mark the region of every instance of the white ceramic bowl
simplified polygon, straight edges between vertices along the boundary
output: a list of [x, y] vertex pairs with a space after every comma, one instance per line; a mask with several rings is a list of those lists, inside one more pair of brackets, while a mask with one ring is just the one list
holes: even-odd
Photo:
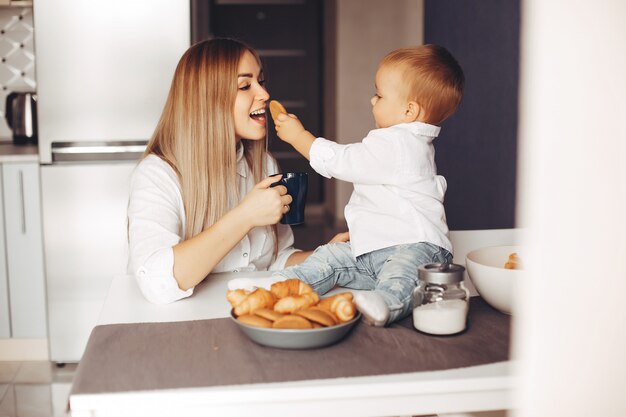
[[523, 269], [505, 269], [504, 266], [507, 261], [510, 254], [516, 252], [523, 262], [524, 256], [524, 250], [519, 246], [496, 246], [478, 249], [470, 252], [466, 256], [466, 266], [468, 274], [477, 291], [482, 298], [493, 307], [502, 312], [507, 314], [511, 314], [512, 310], [514, 290], [518, 282], [523, 281]]

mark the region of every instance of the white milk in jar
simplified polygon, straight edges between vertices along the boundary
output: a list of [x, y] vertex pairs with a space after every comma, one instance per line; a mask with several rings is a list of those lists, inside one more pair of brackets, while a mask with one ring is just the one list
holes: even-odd
[[465, 268], [461, 265], [442, 263], [434, 263], [421, 266], [418, 270], [418, 284], [413, 294], [413, 325], [417, 330], [434, 335], [448, 335], [465, 331], [469, 304], [469, 292], [463, 284], [463, 275]]

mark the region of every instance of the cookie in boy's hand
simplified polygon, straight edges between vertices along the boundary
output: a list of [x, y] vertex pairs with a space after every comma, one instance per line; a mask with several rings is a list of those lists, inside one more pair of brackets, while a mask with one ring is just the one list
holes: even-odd
[[269, 106], [271, 115], [272, 115], [273, 120], [275, 120], [279, 117], [277, 116], [282, 113], [287, 114], [287, 112], [284, 106], [279, 102], [275, 100], [271, 100]]

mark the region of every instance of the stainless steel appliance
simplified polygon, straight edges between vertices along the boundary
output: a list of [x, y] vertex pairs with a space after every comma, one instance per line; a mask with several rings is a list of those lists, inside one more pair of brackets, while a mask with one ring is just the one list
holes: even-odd
[[5, 111], [5, 118], [12, 131], [13, 143], [17, 145], [33, 144], [37, 144], [37, 111], [36, 102], [37, 98], [35, 92], [12, 92], [6, 96]]
[[178, 59], [189, 45], [190, 31], [189, 0], [146, 0], [130, 2], [123, 0], [39, 0], [33, 5], [37, 62], [39, 140], [48, 313], [50, 357], [55, 362], [74, 362], [80, 359], [91, 330], [95, 325], [113, 275], [125, 273], [127, 258], [126, 211], [130, 174], [155, 127], [164, 103]]

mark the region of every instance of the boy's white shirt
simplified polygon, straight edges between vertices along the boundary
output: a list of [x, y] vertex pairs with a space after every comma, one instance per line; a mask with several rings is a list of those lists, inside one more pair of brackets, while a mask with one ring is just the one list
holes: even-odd
[[361, 143], [342, 145], [323, 138], [316, 138], [310, 150], [310, 165], [318, 173], [328, 178], [333, 178], [354, 183], [354, 190], [344, 212], [350, 234], [352, 252], [355, 257], [379, 249], [405, 243], [429, 242], [453, 252], [443, 204], [447, 183], [443, 176], [437, 175], [432, 141], [440, 133], [440, 127], [418, 122], [400, 124], [387, 128], [371, 130]]
[[[185, 240], [185, 228], [186, 220], [179, 180], [174, 171], [165, 161], [154, 155], [149, 155], [138, 164], [131, 178], [131, 191], [128, 209], [129, 231], [129, 254], [128, 273], [134, 275], [144, 296], [151, 302], [160, 304], [172, 302], [190, 296], [194, 289], [184, 291], [179, 288], [173, 274], [174, 257], [173, 246]], [[298, 250], [293, 248], [294, 238], [291, 228], [286, 225], [278, 224], [278, 257], [273, 259], [274, 239], [270, 226], [253, 228], [223, 259], [211, 272], [228, 272], [283, 269], [288, 257]], [[241, 199], [255, 186], [254, 177], [250, 175], [240, 146], [237, 156], [237, 167]], [[276, 162], [268, 155], [267, 165], [268, 176], [279, 172]]]

